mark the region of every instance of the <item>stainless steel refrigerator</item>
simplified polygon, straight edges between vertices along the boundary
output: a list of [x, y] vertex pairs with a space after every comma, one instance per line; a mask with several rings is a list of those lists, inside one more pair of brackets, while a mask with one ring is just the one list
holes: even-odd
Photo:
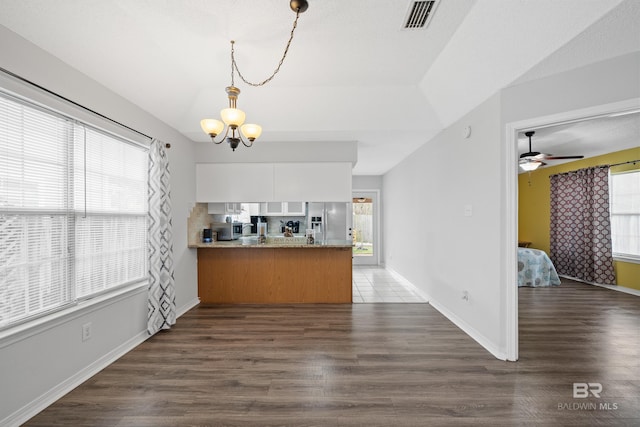
[[308, 205], [308, 215], [307, 222], [308, 228], [313, 228], [315, 231], [315, 238], [317, 242], [326, 242], [332, 240], [352, 240], [352, 204], [348, 202], [310, 202]]

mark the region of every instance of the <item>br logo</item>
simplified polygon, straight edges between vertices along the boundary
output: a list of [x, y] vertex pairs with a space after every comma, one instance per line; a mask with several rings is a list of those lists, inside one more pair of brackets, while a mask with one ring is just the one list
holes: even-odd
[[600, 398], [600, 394], [603, 388], [600, 383], [573, 383], [573, 398], [587, 398], [591, 395], [596, 398]]

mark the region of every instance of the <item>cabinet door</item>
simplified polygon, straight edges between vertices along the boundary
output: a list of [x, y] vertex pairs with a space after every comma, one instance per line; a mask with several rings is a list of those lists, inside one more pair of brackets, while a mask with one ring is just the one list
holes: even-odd
[[208, 214], [226, 214], [225, 203], [208, 203]]
[[265, 208], [263, 214], [267, 216], [272, 216], [283, 215], [284, 212], [283, 207], [283, 203], [281, 202], [267, 202], [264, 204]]
[[247, 208], [250, 216], [259, 216], [261, 212], [260, 211], [260, 203], [247, 203]]
[[351, 173], [352, 165], [348, 162], [336, 162], [314, 163], [278, 163], [274, 165], [274, 200], [321, 202], [347, 202], [351, 201], [352, 178]]
[[197, 163], [196, 168], [196, 202], [256, 202], [268, 200], [273, 200], [273, 163]]
[[284, 205], [284, 212], [286, 215], [293, 216], [302, 216], [306, 215], [305, 208], [305, 202], [285, 202]]

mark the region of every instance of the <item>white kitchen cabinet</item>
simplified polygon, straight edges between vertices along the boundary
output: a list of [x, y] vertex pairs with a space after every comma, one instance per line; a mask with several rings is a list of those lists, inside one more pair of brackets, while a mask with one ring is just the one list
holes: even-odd
[[261, 204], [261, 215], [270, 216], [306, 216], [306, 202], [266, 202]]
[[196, 168], [196, 202], [256, 202], [273, 200], [273, 163], [197, 163]]
[[305, 202], [284, 202], [283, 207], [284, 215], [289, 216], [306, 216]]
[[243, 204], [234, 202], [235, 203], [225, 203], [225, 213], [228, 214], [238, 215], [241, 214], [242, 210], [242, 205]]
[[261, 215], [260, 203], [248, 203], [244, 204], [246, 209], [248, 210], [250, 216], [257, 216]]
[[282, 202], [266, 202], [261, 204], [261, 214], [267, 216], [282, 216], [284, 213], [284, 207]]
[[225, 203], [208, 203], [208, 214], [225, 214]]
[[237, 215], [241, 213], [241, 209], [242, 205], [241, 203], [227, 203], [218, 202], [214, 203], [208, 203], [208, 213], [211, 214]]
[[305, 163], [278, 163], [274, 165], [274, 200], [321, 202], [350, 202], [352, 198], [352, 166], [350, 162], [331, 162], [317, 163], [307, 162]]
[[[351, 202], [352, 164], [348, 162], [307, 162], [303, 163], [196, 163], [196, 201], [201, 202], [333, 202]], [[273, 210], [268, 210], [262, 214], [279, 214]], [[297, 214], [302, 211], [291, 209]]]

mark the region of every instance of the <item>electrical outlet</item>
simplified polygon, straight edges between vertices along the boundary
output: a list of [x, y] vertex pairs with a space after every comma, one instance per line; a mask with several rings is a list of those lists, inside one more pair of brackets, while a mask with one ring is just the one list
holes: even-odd
[[83, 324], [82, 327], [82, 341], [85, 341], [91, 338], [92, 334], [92, 324], [90, 321], [89, 323]]

